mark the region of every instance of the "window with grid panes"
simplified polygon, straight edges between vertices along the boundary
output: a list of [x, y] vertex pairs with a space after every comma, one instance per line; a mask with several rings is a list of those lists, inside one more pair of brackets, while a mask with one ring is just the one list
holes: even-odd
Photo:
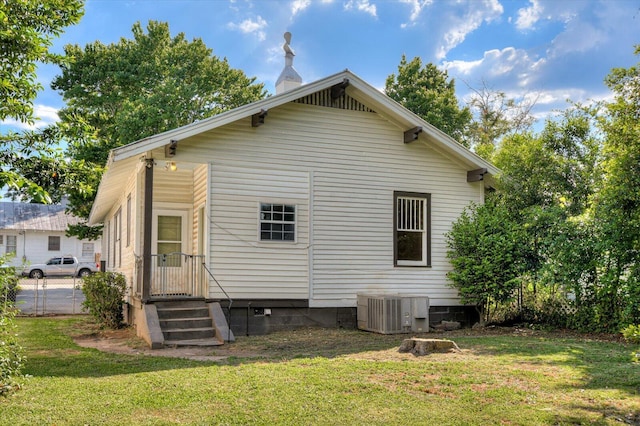
[[295, 241], [296, 213], [296, 205], [260, 203], [260, 241]]
[[394, 238], [394, 260], [396, 266], [430, 266], [431, 261], [430, 256], [430, 194], [396, 192], [394, 198], [395, 203], [394, 216], [395, 227]]

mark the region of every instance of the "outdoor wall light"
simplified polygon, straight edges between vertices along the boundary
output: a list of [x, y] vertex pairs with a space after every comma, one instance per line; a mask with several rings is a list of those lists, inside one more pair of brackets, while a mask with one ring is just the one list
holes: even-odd
[[172, 161], [167, 161], [166, 164], [166, 170], [174, 172], [175, 171], [177, 171], [177, 166], [176, 162]]

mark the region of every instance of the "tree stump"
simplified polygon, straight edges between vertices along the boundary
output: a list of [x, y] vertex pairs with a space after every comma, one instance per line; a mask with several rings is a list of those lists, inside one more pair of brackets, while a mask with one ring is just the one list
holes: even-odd
[[422, 356], [434, 352], [444, 353], [445, 352], [456, 352], [460, 351], [456, 343], [450, 340], [439, 339], [410, 338], [412, 339], [404, 339], [398, 351], [403, 353], [410, 352], [417, 356]]

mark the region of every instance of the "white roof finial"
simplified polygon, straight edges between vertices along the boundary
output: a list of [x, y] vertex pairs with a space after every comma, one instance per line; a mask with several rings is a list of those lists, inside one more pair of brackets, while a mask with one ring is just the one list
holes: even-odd
[[290, 46], [291, 38], [291, 32], [285, 32], [284, 35], [285, 43], [282, 48], [285, 52], [285, 66], [276, 82], [276, 94], [284, 92], [300, 86], [302, 82], [302, 78], [293, 67], [293, 58], [295, 54]]

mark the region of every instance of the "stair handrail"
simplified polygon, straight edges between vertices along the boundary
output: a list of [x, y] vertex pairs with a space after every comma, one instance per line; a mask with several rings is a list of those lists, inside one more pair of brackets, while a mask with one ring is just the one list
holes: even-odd
[[218, 281], [207, 266], [205, 262], [201, 264], [210, 277], [216, 284], [220, 289], [228, 301], [228, 313], [227, 317], [228, 337], [227, 341], [231, 341], [231, 317], [230, 319], [231, 312], [231, 308], [233, 301], [231, 298]]

